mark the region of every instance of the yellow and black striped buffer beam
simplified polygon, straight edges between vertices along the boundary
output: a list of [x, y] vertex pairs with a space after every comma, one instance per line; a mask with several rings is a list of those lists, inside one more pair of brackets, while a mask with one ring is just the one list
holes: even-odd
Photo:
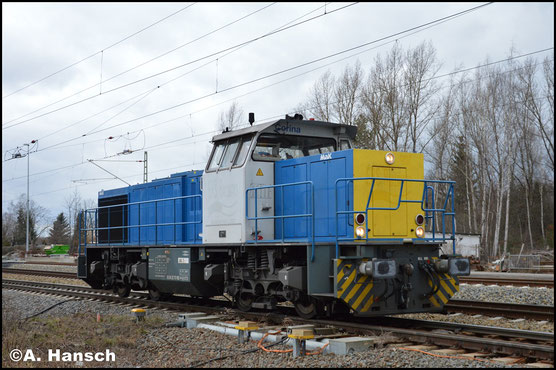
[[[459, 291], [459, 281], [457, 277], [452, 276], [447, 273], [438, 273], [438, 279], [440, 283], [436, 292], [436, 293], [429, 297], [431, 304], [436, 307], [441, 307], [445, 305], [448, 301], [455, 293]], [[428, 285], [432, 290], [434, 282], [427, 278]], [[436, 257], [431, 258], [433, 261], [437, 259]]]
[[358, 273], [358, 261], [346, 259], [337, 259], [335, 262], [335, 294], [336, 298], [343, 300], [349, 307], [358, 313], [361, 313], [369, 311], [375, 299], [376, 293], [373, 288], [375, 287], [374, 281], [371, 277]]

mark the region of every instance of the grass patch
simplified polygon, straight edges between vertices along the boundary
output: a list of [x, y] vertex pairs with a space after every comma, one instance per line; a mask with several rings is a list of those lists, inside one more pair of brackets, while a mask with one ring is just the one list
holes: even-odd
[[[100, 322], [97, 322], [96, 314], [87, 313], [62, 316], [39, 316], [25, 321], [17, 319], [10, 304], [3, 299], [2, 310], [2, 367], [75, 367], [76, 365], [86, 367], [94, 367], [103, 366], [118, 367], [125, 358], [133, 358], [137, 340], [151, 329], [160, 327], [163, 323], [163, 319], [155, 315], [148, 316], [141, 322], [137, 323], [131, 315], [107, 315], [102, 317]], [[100, 362], [94, 361], [77, 364], [73, 362], [48, 362], [48, 349], [71, 353], [100, 352], [105, 353], [107, 349], [116, 355], [116, 362]], [[41, 358], [41, 362], [15, 362], [10, 359], [9, 354], [14, 349], [20, 349], [24, 354], [27, 349], [32, 349], [34, 356]]]

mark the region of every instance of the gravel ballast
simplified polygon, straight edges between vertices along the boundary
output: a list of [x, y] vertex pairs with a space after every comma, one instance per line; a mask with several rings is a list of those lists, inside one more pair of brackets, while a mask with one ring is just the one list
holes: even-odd
[[71, 272], [77, 274], [77, 266], [59, 265], [37, 264], [13, 263], [6, 267], [17, 269], [33, 270], [44, 271]]
[[503, 286], [472, 284], [460, 284], [460, 290], [451, 298], [456, 299], [505, 303], [524, 304], [539, 305], [554, 305], [554, 288], [538, 287], [526, 287]]
[[[178, 313], [147, 309], [147, 317], [159, 317], [161, 324], [155, 328], [145, 329], [144, 333], [134, 344], [133, 348], [118, 351], [117, 362], [106, 366], [129, 367], [235, 367], [328, 367], [431, 367], [435, 368], [472, 367], [514, 367], [500, 363], [437, 357], [396, 348], [379, 348], [365, 352], [342, 356], [331, 354], [325, 354], [294, 358], [291, 353], [267, 353], [260, 350], [242, 355], [242, 351], [256, 348], [256, 342], [251, 342], [239, 345], [235, 337], [200, 328], [192, 329], [165, 327], [163, 323], [174, 322], [177, 318]], [[38, 313], [56, 303], [65, 301], [66, 298], [7, 290], [3, 289], [2, 293], [3, 311], [10, 311], [10, 320], [21, 319]], [[67, 317], [70, 321], [74, 315], [87, 314], [95, 317], [98, 313], [102, 318], [109, 315], [120, 315], [129, 319], [129, 325], [138, 325], [132, 321], [130, 310], [133, 308], [91, 301], [70, 301], [61, 304], [40, 315], [40, 317]], [[279, 345], [271, 349], [290, 349], [291, 346]], [[105, 366], [101, 363], [95, 363], [95, 366]], [[226, 358], [229, 354], [234, 356]]]

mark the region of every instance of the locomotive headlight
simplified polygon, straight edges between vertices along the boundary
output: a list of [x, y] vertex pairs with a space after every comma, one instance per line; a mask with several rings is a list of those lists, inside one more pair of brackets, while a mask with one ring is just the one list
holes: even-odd
[[449, 261], [449, 271], [450, 275], [455, 276], [466, 276], [470, 275], [470, 263], [468, 258], [465, 258], [461, 257], [459, 258], [450, 258]]
[[364, 238], [365, 236], [365, 228], [362, 226], [358, 226], [356, 229], [356, 234], [358, 238]]
[[449, 260], [445, 259], [438, 259], [440, 260], [436, 260], [433, 265], [436, 271], [440, 273], [445, 273], [449, 272], [449, 268], [450, 268], [449, 264]]
[[392, 164], [394, 163], [395, 159], [394, 155], [392, 154], [394, 153], [388, 152], [385, 157], [385, 159], [386, 163], [391, 165]]
[[359, 273], [365, 275], [370, 276], [374, 279], [393, 279], [397, 275], [396, 260], [382, 260], [374, 259], [376, 260], [363, 262], [359, 266]]
[[425, 234], [424, 228], [420, 226], [416, 228], [415, 233], [418, 238], [423, 238]]
[[416, 224], [419, 225], [423, 225], [424, 221], [425, 220], [423, 215], [422, 214], [418, 214], [415, 219]]

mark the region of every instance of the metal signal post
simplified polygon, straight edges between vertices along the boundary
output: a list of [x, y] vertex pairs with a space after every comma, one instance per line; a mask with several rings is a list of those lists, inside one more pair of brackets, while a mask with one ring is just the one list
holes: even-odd
[[25, 256], [27, 256], [29, 252], [29, 166], [29, 156], [32, 143], [38, 145], [38, 140], [33, 140], [29, 143], [22, 144], [27, 147], [27, 153], [23, 156], [19, 151], [20, 147], [16, 148], [14, 153], [12, 155], [11, 159], [16, 159], [21, 158], [25, 156], [27, 157], [27, 185], [26, 208], [26, 251]]

